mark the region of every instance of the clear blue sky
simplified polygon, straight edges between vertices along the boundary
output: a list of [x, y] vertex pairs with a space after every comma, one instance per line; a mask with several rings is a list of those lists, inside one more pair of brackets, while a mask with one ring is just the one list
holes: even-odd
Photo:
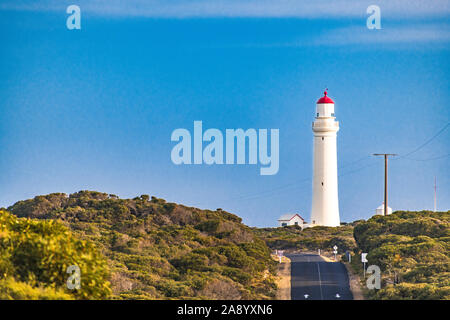
[[[383, 200], [383, 160], [369, 156], [373, 153], [391, 152], [405, 155], [419, 147], [449, 123], [450, 109], [450, 10], [448, 1], [409, 1], [380, 1], [382, 30], [367, 30], [366, 9], [371, 1], [231, 1], [110, 1], [1, 1], [0, 6], [0, 206], [8, 206], [19, 200], [53, 192], [70, 193], [86, 189], [113, 193], [126, 198], [148, 193], [175, 202], [205, 208], [222, 208], [241, 216], [246, 224], [253, 226], [275, 226], [277, 217], [288, 212], [298, 212], [309, 221], [311, 201], [312, 145], [312, 124], [316, 103], [326, 86], [336, 103], [336, 115], [341, 127], [338, 136], [339, 189], [341, 221], [368, 219]], [[176, 166], [171, 161], [171, 132], [178, 127], [193, 130], [193, 120], [202, 120], [204, 128], [278, 128], [280, 132], [280, 170], [276, 176], [261, 176], [256, 165]], [[390, 206], [395, 210], [433, 209], [434, 176], [438, 181], [438, 210], [450, 209], [449, 152], [450, 127], [414, 154], [390, 162]], [[82, 30], [70, 31], [66, 29], [66, 6], [78, 3], [82, 13]]]

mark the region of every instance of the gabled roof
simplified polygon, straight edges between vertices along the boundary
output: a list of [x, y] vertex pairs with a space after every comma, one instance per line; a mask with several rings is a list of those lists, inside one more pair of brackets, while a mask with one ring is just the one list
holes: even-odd
[[288, 221], [292, 220], [295, 216], [298, 216], [301, 220], [305, 221], [304, 220], [300, 215], [295, 213], [290, 213], [292, 214], [285, 214], [281, 216], [278, 220], [279, 221]]

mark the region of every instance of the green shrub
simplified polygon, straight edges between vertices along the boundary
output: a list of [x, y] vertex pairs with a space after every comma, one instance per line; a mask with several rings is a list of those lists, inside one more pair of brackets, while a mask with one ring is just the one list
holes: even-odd
[[25, 282], [19, 282], [10, 277], [0, 280], [0, 300], [67, 300], [74, 299], [74, 296], [66, 293], [63, 289], [59, 288], [40, 286], [39, 287], [33, 286]]
[[450, 287], [445, 287], [441, 288], [427, 284], [401, 283], [395, 286], [390, 286], [378, 291], [375, 296], [376, 299], [389, 300], [450, 300]]
[[208, 268], [209, 261], [208, 257], [202, 254], [191, 252], [179, 258], [173, 259], [170, 261], [172, 265], [182, 272], [186, 272], [189, 270], [202, 271], [206, 271]]
[[3, 278], [13, 277], [20, 282], [34, 281], [37, 286], [42, 286], [58, 288], [65, 288], [69, 275], [66, 271], [69, 266], [76, 265], [81, 269], [81, 288], [72, 292], [66, 291], [78, 298], [89, 299], [104, 298], [110, 295], [109, 284], [107, 280], [108, 272], [106, 262], [94, 246], [89, 242], [77, 239], [72, 234], [65, 226], [53, 220], [41, 221], [15, 217], [0, 209], [0, 255], [2, 259], [0, 273]]
[[235, 281], [240, 283], [244, 285], [249, 284], [252, 279], [252, 277], [250, 274], [243, 271], [241, 269], [229, 267], [224, 267], [222, 270], [222, 275], [224, 275], [230, 278]]
[[220, 220], [216, 219], [218, 220], [208, 220], [198, 224], [198, 225], [195, 226], [195, 228], [201, 231], [210, 233], [214, 233], [217, 231], [220, 224]]

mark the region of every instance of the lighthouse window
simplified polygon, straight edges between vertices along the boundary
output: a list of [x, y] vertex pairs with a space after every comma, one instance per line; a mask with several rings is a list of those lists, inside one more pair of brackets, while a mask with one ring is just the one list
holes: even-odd
[[324, 137], [322, 137], [322, 142], [324, 139]]
[[319, 117], [319, 113], [317, 113], [317, 117]]
[[324, 185], [323, 181], [322, 184], [321, 182], [322, 186]]
[[331, 116], [334, 117], [336, 115], [333, 113], [331, 113]]

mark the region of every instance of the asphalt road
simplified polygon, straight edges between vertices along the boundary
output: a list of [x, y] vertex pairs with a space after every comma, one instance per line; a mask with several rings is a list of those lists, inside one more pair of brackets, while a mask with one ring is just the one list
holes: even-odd
[[350, 290], [349, 284], [349, 280], [346, 268], [342, 263], [336, 262], [326, 262], [321, 256], [314, 254], [288, 254], [287, 257], [291, 259], [291, 300], [353, 300], [353, 296]]

